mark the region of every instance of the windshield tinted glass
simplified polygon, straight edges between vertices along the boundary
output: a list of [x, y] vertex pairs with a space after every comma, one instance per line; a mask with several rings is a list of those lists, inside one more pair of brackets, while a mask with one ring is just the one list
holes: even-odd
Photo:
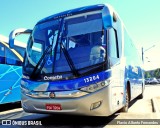
[[104, 33], [102, 29], [102, 23], [101, 14], [99, 13], [97, 14], [93, 14], [69, 17], [48, 22], [41, 24], [36, 25], [28, 43], [27, 51], [27, 55], [24, 66], [25, 71], [30, 74], [34, 71], [39, 70], [39, 74], [61, 73], [70, 72], [70, 74], [75, 74], [72, 72], [83, 73], [91, 69], [84, 69], [88, 67], [92, 67], [95, 65], [101, 64], [105, 61], [106, 55], [106, 46], [104, 42]]
[[[26, 70], [29, 74], [31, 74], [38, 63], [43, 55], [44, 55], [44, 51], [46, 51], [49, 47], [53, 47], [51, 48], [54, 49], [56, 43], [58, 32], [59, 32], [60, 20], [53, 20], [55, 21], [48, 22], [38, 25], [36, 25], [31, 36], [30, 37], [28, 43], [26, 55], [24, 66], [25, 66]], [[44, 57], [41, 62], [41, 63], [45, 63], [46, 59], [46, 57]], [[55, 55], [51, 52], [50, 53], [51, 55]], [[42, 70], [46, 72], [46, 70], [44, 69]], [[49, 54], [49, 52], [46, 53]], [[38, 68], [40, 66], [39, 64]]]
[[[105, 49], [102, 44], [101, 40], [101, 36], [102, 32], [100, 30], [99, 32], [89, 33], [81, 35], [73, 36], [66, 38], [64, 38], [62, 42], [64, 43], [66, 50], [67, 48], [68, 53], [74, 64], [76, 69], [79, 69], [90, 66], [100, 63], [101, 63], [104, 61], [106, 52], [105, 53]], [[66, 58], [63, 52], [61, 55], [61, 56], [57, 62], [55, 67], [55, 71], [57, 72], [70, 71], [70, 68], [68, 64], [67, 63]], [[97, 40], [93, 39], [96, 35], [98, 37]], [[95, 41], [92, 41], [93, 40]]]

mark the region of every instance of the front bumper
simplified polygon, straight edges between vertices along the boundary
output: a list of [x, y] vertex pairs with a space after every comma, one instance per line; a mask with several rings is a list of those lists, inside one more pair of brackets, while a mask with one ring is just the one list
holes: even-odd
[[[24, 111], [34, 113], [47, 113], [51, 114], [54, 113], [71, 114], [78, 115], [97, 116], [108, 116], [112, 114], [113, 113], [111, 107], [109, 103], [111, 102], [109, 96], [110, 95], [109, 90], [109, 86], [106, 87], [100, 90], [89, 94], [81, 97], [75, 98], [57, 98], [53, 99], [47, 98], [48, 99], [38, 98], [32, 98], [23, 94], [22, 95], [22, 106], [24, 110]], [[62, 109], [63, 110], [46, 110], [46, 104], [60, 104]], [[93, 107], [95, 104], [96, 107], [95, 108]], [[99, 103], [97, 107], [96, 104], [98, 103]]]

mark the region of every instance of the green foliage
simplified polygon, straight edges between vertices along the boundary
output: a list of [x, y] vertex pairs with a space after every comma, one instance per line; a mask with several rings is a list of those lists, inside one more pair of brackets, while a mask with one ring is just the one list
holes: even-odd
[[155, 70], [145, 71], [145, 78], [150, 78], [155, 77], [156, 78], [160, 78], [160, 68], [159, 68]]
[[145, 72], [145, 78], [151, 78], [151, 76], [149, 72]]

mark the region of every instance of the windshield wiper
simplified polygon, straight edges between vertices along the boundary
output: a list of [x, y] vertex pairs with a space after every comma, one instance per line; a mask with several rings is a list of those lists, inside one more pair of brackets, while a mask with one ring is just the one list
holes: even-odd
[[80, 75], [76, 69], [72, 60], [68, 52], [64, 46], [62, 42], [62, 35], [64, 31], [64, 25], [65, 27], [64, 19], [64, 17], [61, 21], [61, 23], [60, 27], [61, 27], [58, 35], [57, 40], [58, 43], [55, 44], [57, 45], [56, 49], [58, 46], [58, 44], [59, 43], [61, 48], [67, 61], [70, 68], [74, 76], [76, 76], [76, 77]]
[[76, 69], [72, 60], [70, 57], [69, 53], [68, 52], [62, 43], [60, 43], [60, 45], [64, 54], [65, 57], [71, 70], [73, 73], [73, 75], [77, 76], [76, 77], [80, 75]]
[[[41, 66], [40, 66], [39, 71], [40, 72], [44, 66], [45, 62], [46, 62], [44, 58], [47, 56], [45, 55], [49, 55], [47, 54], [51, 52], [49, 51], [52, 50], [52, 45], [48, 46], [39, 60], [33, 71], [34, 72], [32, 72], [30, 77], [33, 78], [37, 77], [36, 76], [36, 72], [39, 66], [39, 65], [41, 64]], [[43, 61], [42, 65], [41, 62], [42, 62], [43, 59]]]
[[[47, 56], [45, 56], [49, 54], [48, 53], [52, 54], [49, 52], [52, 52], [52, 48], [54, 43], [54, 38], [52, 41], [52, 44], [48, 46], [44, 52], [44, 53], [41, 57], [34, 69], [32, 73], [31, 74], [31, 78], [36, 78], [36, 75], [35, 75], [38, 68], [41, 63], [40, 69], [39, 67], [39, 72], [36, 73], [39, 73], [41, 71], [44, 66], [46, 62], [45, 59]], [[56, 46], [54, 51], [54, 55], [56, 50], [57, 52], [57, 47], [58, 41], [57, 41], [59, 37], [60, 33], [60, 31], [58, 31], [58, 34], [56, 42]], [[54, 64], [55, 62], [56, 56], [55, 58], [54, 56]], [[42, 60], [43, 62], [41, 65]], [[53, 36], [55, 36], [54, 34]]]
[[[54, 69], [56, 58], [57, 51], [58, 45], [59, 44], [60, 44], [60, 48], [61, 47], [65, 57], [72, 72], [76, 77], [80, 75], [76, 69], [72, 60], [70, 57], [69, 53], [68, 52], [64, 46], [61, 42], [62, 42], [62, 34], [64, 27], [64, 19], [62, 19], [60, 25], [60, 26], [57, 37], [56, 44], [54, 50], [54, 57], [53, 66], [52, 70], [54, 74]], [[45, 64], [46, 63], [45, 58], [48, 56], [45, 56], [49, 54], [48, 53], [52, 52], [52, 49], [53, 43], [52, 41], [52, 45], [48, 46], [46, 50], [45, 50], [43, 55], [41, 57], [34, 69], [33, 72], [32, 72], [30, 77], [32, 78], [36, 78], [37, 76], [38, 75], [35, 75], [41, 71]], [[39, 71], [37, 72], [36, 73], [37, 69], [39, 69]], [[40, 67], [40, 68], [37, 67], [41, 66]], [[42, 65], [41, 63], [42, 61]]]

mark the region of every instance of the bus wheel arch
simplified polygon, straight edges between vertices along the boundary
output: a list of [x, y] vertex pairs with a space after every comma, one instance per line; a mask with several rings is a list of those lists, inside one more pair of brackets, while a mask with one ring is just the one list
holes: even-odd
[[126, 90], [125, 95], [125, 104], [121, 109], [120, 111], [123, 112], [128, 112], [129, 104], [131, 97], [130, 84], [130, 82], [128, 80], [126, 85], [125, 92]]
[[143, 99], [144, 95], [144, 91], [145, 87], [144, 83], [142, 83], [142, 92], [138, 97], [138, 99]]

